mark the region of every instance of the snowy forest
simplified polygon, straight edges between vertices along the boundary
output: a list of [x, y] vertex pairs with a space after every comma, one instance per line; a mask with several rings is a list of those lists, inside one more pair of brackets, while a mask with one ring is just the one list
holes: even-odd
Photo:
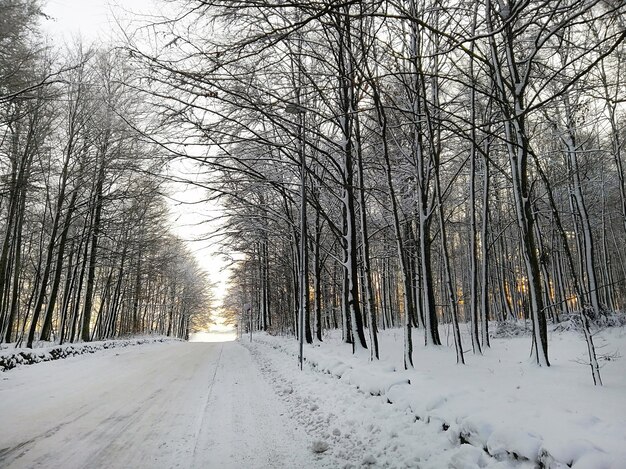
[[[3, 1], [0, 66], [2, 129], [2, 243], [0, 251], [0, 310], [3, 342], [85, 341], [153, 331], [185, 338], [193, 317], [206, 315], [210, 293], [192, 256], [167, 226], [164, 200], [165, 168], [175, 157], [196, 159], [208, 197], [222, 208], [220, 229], [211, 234], [234, 263], [225, 311], [240, 328], [299, 335], [300, 327], [307, 343], [322, 339], [324, 329], [342, 329], [343, 340], [378, 357], [377, 330], [402, 326], [404, 330], [404, 367], [412, 367], [413, 343], [440, 345], [439, 324], [450, 325], [459, 363], [468, 347], [476, 354], [489, 347], [489, 322], [528, 321], [532, 330], [532, 355], [540, 366], [550, 365], [546, 325], [572, 319], [584, 327], [594, 380], [600, 382], [589, 324], [621, 321], [626, 291], [626, 187], [622, 158], [626, 19], [623, 2], [574, 0], [457, 2], [401, 1], [288, 3], [215, 1], [174, 4], [171, 17], [148, 21], [125, 32], [122, 43], [99, 49], [77, 41], [62, 51], [47, 46], [37, 28], [44, 17], [38, 0]], [[468, 327], [471, 343], [462, 344], [459, 327]]]
[[0, 18], [0, 164], [2, 168], [0, 205], [1, 221], [0, 274], [0, 341], [32, 347], [35, 339], [60, 343], [95, 340], [153, 332], [186, 338], [193, 316], [205, 314], [209, 294], [199, 267], [183, 243], [168, 230], [166, 204], [160, 194], [164, 180], [161, 173], [168, 160], [161, 148], [143, 137], [139, 125], [150, 112], [131, 87], [136, 74], [113, 48], [97, 50], [77, 42], [63, 51], [47, 46], [37, 26], [44, 18], [39, 1], [2, 0]]
[[[79, 10], [74, 0], [0, 0], [0, 453], [0, 467], [99, 468], [277, 468], [622, 469], [626, 460], [626, 376], [622, 355], [626, 342], [626, 5], [622, 0], [131, 0], [109, 3], [108, 38], [54, 37], [47, 28], [60, 4]], [[195, 340], [216, 325], [239, 339]], [[193, 224], [183, 224], [185, 203], [195, 210]]]
[[[621, 321], [625, 292], [626, 187], [623, 164], [623, 128], [625, 7], [621, 1], [486, 1], [450, 2], [409, 0], [361, 2], [192, 2], [175, 20], [160, 23], [149, 44], [165, 44], [155, 54], [140, 35], [130, 39], [130, 55], [149, 67], [150, 92], [164, 124], [179, 133], [164, 144], [187, 156], [186, 146], [205, 145], [211, 149], [196, 156], [209, 175], [210, 196], [223, 206], [223, 229], [216, 233], [226, 252], [244, 253], [235, 266], [227, 309], [242, 328], [298, 335], [300, 327], [307, 343], [322, 339], [324, 330], [341, 328], [343, 340], [378, 357], [377, 330], [404, 327], [404, 365], [411, 368], [413, 344], [441, 345], [438, 324], [450, 325], [459, 363], [466, 348], [477, 354], [489, 346], [489, 321], [528, 321], [532, 330], [532, 355], [539, 366], [550, 366], [546, 324], [572, 319], [584, 327], [594, 381], [601, 384], [589, 324]], [[461, 344], [460, 326], [469, 327], [471, 343]]]

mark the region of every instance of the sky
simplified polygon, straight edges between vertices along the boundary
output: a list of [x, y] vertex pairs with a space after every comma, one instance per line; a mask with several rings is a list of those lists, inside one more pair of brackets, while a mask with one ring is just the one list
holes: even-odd
[[100, 39], [106, 39], [120, 33], [116, 20], [126, 21], [132, 12], [141, 13], [154, 12], [157, 7], [155, 0], [44, 0], [43, 12], [51, 18], [43, 23], [44, 30], [60, 41], [69, 39], [73, 36], [80, 35], [86, 40], [90, 42]]
[[[159, 14], [159, 2], [155, 0], [44, 0], [44, 13], [50, 18], [42, 22], [42, 29], [59, 45], [79, 37], [88, 43], [108, 40], [120, 36], [120, 24], [128, 24], [134, 13], [145, 14]], [[216, 252], [216, 248], [207, 241], [198, 240], [216, 226], [207, 224], [206, 220], [215, 216], [219, 211], [219, 207], [195, 203], [203, 198], [204, 191], [192, 185], [180, 184], [171, 184], [172, 191], [168, 200], [171, 211], [172, 226], [175, 233], [187, 242], [189, 249], [194, 253], [199, 264], [209, 275], [210, 280], [216, 284], [215, 292], [217, 303], [221, 302], [226, 290], [228, 274], [224, 269], [225, 263]], [[181, 162], [172, 170], [182, 177], [194, 173], [195, 169], [189, 163]], [[215, 330], [222, 331], [226, 328], [220, 327], [221, 318], [216, 315], [217, 324]]]
[[[42, 23], [44, 29], [52, 35], [55, 40], [68, 39], [75, 35], [79, 35], [91, 41], [96, 39], [101, 35], [109, 34], [112, 30], [112, 25], [108, 2], [100, 0], [47, 0], [44, 5], [43, 12], [51, 18]], [[137, 3], [135, 0], [128, 3]]]
[[[215, 292], [220, 301], [226, 289], [228, 274], [224, 272], [225, 263], [217, 252], [217, 247], [211, 241], [206, 239], [209, 234], [218, 228], [218, 222], [211, 221], [222, 213], [218, 205], [205, 202], [197, 203], [205, 198], [205, 190], [191, 184], [171, 183], [172, 191], [168, 199], [172, 217], [172, 226], [177, 235], [186, 241], [189, 248], [195, 255], [200, 266], [209, 274], [211, 281], [218, 283]], [[202, 176], [198, 176], [198, 170], [194, 163], [187, 161], [178, 161], [173, 170], [177, 177], [183, 179], [196, 180]]]

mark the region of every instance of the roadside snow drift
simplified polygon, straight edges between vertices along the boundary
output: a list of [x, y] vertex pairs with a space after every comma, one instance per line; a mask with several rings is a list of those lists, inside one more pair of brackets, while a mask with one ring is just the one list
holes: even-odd
[[[330, 333], [323, 342], [305, 348], [308, 380], [304, 386], [311, 397], [327, 395], [323, 375], [343, 384], [343, 391], [332, 391], [337, 408], [343, 407], [339, 394], [358, 389], [363, 405], [352, 411], [362, 426], [374, 426], [378, 437], [373, 445], [377, 465], [391, 467], [416, 464], [420, 467], [515, 467], [519, 466], [555, 468], [603, 468], [624, 469], [626, 462], [626, 368], [623, 359], [604, 361], [602, 371], [605, 387], [593, 387], [588, 367], [581, 364], [585, 357], [585, 341], [574, 332], [554, 333], [551, 338], [551, 368], [540, 368], [523, 358], [529, 354], [529, 339], [524, 337], [493, 340], [492, 347], [484, 356], [466, 355], [467, 366], [455, 365], [454, 354], [448, 347], [418, 348], [414, 351], [415, 370], [402, 370], [402, 331], [384, 331], [380, 337], [381, 361], [370, 363], [367, 356], [354, 357], [350, 345], [342, 344], [338, 335]], [[259, 357], [258, 362], [271, 362], [280, 369], [282, 378], [291, 383], [300, 380], [298, 374], [279, 364], [287, 356], [293, 370], [297, 354], [297, 342], [292, 339], [258, 335], [252, 344], [244, 343]], [[430, 441], [406, 442], [405, 454], [387, 455], [395, 446], [386, 427], [389, 419], [379, 407], [380, 402], [388, 403], [386, 413], [412, 415], [414, 420], [399, 429], [395, 423], [390, 435], [412, 433], [417, 422], [430, 427]], [[595, 338], [600, 348], [614, 358], [626, 347], [626, 333], [623, 327], [604, 331]], [[447, 455], [424, 455], [420, 445], [432, 446], [443, 434], [447, 443], [438, 448]], [[325, 437], [332, 441], [335, 435], [330, 431]]]

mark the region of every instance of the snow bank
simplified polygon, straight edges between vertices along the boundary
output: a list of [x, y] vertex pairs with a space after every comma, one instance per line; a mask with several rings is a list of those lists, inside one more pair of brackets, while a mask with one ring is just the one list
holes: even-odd
[[[587, 366], [581, 365], [585, 352], [584, 340], [575, 332], [553, 333], [550, 341], [552, 366], [547, 369], [537, 367], [528, 359], [529, 341], [528, 337], [496, 339], [484, 356], [466, 355], [467, 367], [454, 364], [454, 353], [446, 347], [418, 348], [414, 351], [415, 370], [402, 370], [402, 330], [384, 331], [380, 336], [381, 360], [375, 363], [352, 355], [350, 346], [341, 343], [337, 335], [329, 335], [322, 344], [305, 347], [305, 359], [311, 370], [328, 375], [368, 396], [381, 396], [383, 401], [427, 424], [436, 432], [444, 432], [458, 450], [446, 463], [451, 467], [487, 467], [486, 458], [504, 463], [506, 468], [521, 464], [552, 469], [568, 467], [622, 469], [626, 460], [626, 367], [621, 359], [606, 361], [602, 370], [605, 387], [593, 387]], [[615, 327], [595, 337], [597, 345], [615, 357], [626, 347], [626, 330]], [[291, 339], [258, 334], [255, 343], [269, 347], [295, 361], [297, 354], [297, 342]], [[263, 347], [256, 347], [263, 354]]]
[[88, 343], [68, 344], [31, 349], [26, 348], [8, 349], [0, 350], [0, 372], [8, 371], [20, 365], [30, 365], [38, 363], [56, 360], [89, 353], [94, 353], [97, 351], [106, 349], [119, 348], [144, 344], [177, 340], [167, 337], [157, 337], [145, 338], [139, 338], [115, 340], [92, 342]]

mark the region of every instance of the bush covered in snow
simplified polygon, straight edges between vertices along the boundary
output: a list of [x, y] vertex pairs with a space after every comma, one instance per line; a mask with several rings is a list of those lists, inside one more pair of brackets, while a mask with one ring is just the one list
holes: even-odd
[[[497, 322], [491, 332], [490, 336], [494, 338], [509, 338], [530, 336], [532, 329], [532, 325], [530, 321], [518, 320], [508, 320], [501, 322]], [[593, 330], [602, 329], [612, 327], [619, 327], [626, 326], [626, 313], [622, 312], [606, 311], [597, 315], [592, 312], [588, 314], [590, 325]], [[556, 332], [573, 331], [582, 332], [582, 319], [579, 312], [559, 315], [559, 322], [555, 323], [552, 330]]]
[[[604, 312], [598, 315], [592, 312], [588, 313], [589, 322], [592, 329], [601, 329], [609, 327], [620, 327], [626, 325], [626, 314], [622, 312]], [[574, 313], [560, 315], [558, 324], [556, 324], [554, 330], [558, 332], [567, 331], [582, 331], [582, 319], [580, 313]]]
[[496, 338], [504, 338], [521, 337], [530, 335], [532, 330], [532, 324], [528, 321], [515, 321], [508, 320], [510, 321], [497, 322], [496, 325], [495, 330], [492, 330], [491, 337]]
[[115, 340], [89, 343], [71, 344], [54, 346], [38, 349], [6, 349], [0, 351], [0, 372], [8, 371], [20, 365], [30, 365], [42, 362], [51, 361], [94, 352], [105, 349], [120, 348], [131, 346], [157, 342], [163, 342], [173, 340], [169, 338], [159, 337], [157, 338], [146, 338]]

